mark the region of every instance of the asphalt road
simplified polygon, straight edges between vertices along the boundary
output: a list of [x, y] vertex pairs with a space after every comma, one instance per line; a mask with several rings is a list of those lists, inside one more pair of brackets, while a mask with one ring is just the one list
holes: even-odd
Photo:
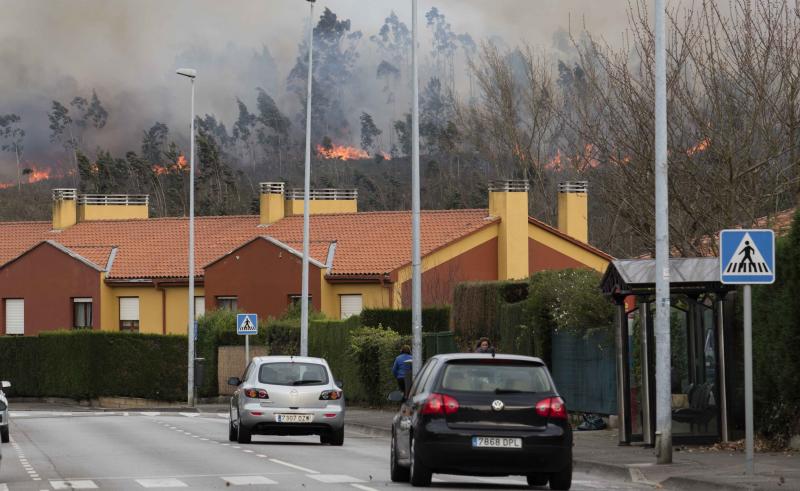
[[[101, 489], [128, 490], [180, 488], [215, 489], [250, 485], [251, 489], [354, 490], [366, 491], [387, 489], [410, 488], [409, 484], [392, 483], [389, 478], [389, 458], [388, 439], [347, 430], [344, 447], [320, 446], [318, 437], [271, 437], [255, 436], [252, 444], [241, 445], [227, 441], [227, 420], [225, 414], [168, 413], [26, 412], [12, 412], [11, 443], [3, 444], [3, 457], [0, 469], [0, 490]], [[445, 475], [435, 475], [432, 488], [452, 490], [499, 489], [526, 489], [524, 479], [518, 476], [507, 478], [483, 478]], [[574, 490], [626, 490], [643, 488], [630, 483], [611, 481], [576, 473], [573, 482]]]

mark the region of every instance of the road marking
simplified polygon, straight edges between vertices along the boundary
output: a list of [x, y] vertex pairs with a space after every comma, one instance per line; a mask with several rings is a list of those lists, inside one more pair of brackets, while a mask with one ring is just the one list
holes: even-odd
[[238, 486], [243, 485], [264, 485], [279, 484], [275, 481], [270, 479], [263, 476], [254, 475], [256, 476], [243, 476], [221, 477], [221, 479], [230, 485], [234, 485]]
[[365, 481], [347, 475], [329, 474], [314, 474], [306, 476], [323, 483], [359, 483]]
[[153, 417], [158, 416], [162, 413], [159, 412], [141, 412], [142, 415], [147, 416]]
[[136, 479], [135, 481], [140, 485], [145, 488], [164, 488], [185, 487], [189, 487], [186, 483], [174, 478], [166, 478], [162, 479]]
[[0, 491], [8, 491], [8, 487], [7, 484], [3, 483], [0, 483]]
[[208, 441], [210, 439], [206, 438], [200, 438], [200, 440], [204, 441]]
[[362, 485], [353, 483], [351, 486], [361, 490], [364, 491], [377, 491], [377, 489]]
[[272, 458], [273, 459], [268, 459], [272, 462], [292, 468], [311, 474], [319, 474], [318, 472], [310, 469], [293, 464], [287, 462]]
[[254, 453], [254, 451], [252, 450], [246, 449], [244, 450], [243, 451], [243, 452], [248, 453]]
[[236, 445], [232, 446], [232, 448], [236, 449], [240, 449], [242, 447], [238, 446], [234, 446]]
[[263, 454], [256, 454], [257, 457], [262, 458], [266, 458], [267, 456]]
[[51, 480], [50, 484], [53, 488], [57, 490], [62, 489], [97, 489], [98, 487], [93, 481], [89, 480], [76, 480], [72, 481], [56, 480]]
[[197, 417], [198, 415], [198, 413], [189, 413], [181, 412], [179, 413], [181, 416], [190, 417]]

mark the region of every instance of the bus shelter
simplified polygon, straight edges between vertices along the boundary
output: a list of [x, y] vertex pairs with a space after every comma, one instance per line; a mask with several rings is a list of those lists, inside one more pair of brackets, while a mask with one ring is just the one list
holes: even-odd
[[[729, 395], [731, 358], [731, 334], [733, 329], [732, 286], [719, 283], [719, 258], [670, 258], [669, 263], [670, 293], [670, 313], [672, 420], [673, 442], [678, 443], [705, 443], [728, 440]], [[608, 266], [601, 283], [602, 292], [616, 305], [615, 322], [617, 399], [619, 423], [619, 444], [626, 445], [636, 441], [652, 446], [655, 441], [656, 417], [655, 394], [655, 354], [658, 347], [654, 343], [655, 293], [655, 260], [615, 260]]]

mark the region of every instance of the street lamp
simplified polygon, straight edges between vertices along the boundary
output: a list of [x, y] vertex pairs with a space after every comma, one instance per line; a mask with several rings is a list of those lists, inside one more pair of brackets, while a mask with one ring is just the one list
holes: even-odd
[[412, 156], [412, 372], [415, 377], [422, 368], [422, 336], [421, 293], [421, 262], [420, 239], [420, 182], [419, 159], [419, 115], [418, 50], [418, 0], [412, 0]]
[[196, 69], [184, 68], [176, 70], [176, 74], [189, 78], [191, 82], [191, 108], [190, 131], [190, 174], [189, 197], [189, 231], [188, 254], [188, 277], [189, 285], [188, 290], [188, 325], [187, 329], [188, 345], [188, 368], [187, 401], [189, 406], [194, 406], [195, 402], [194, 391], [194, 353], [195, 319], [194, 282], [195, 278], [194, 265], [194, 149], [195, 138], [194, 121], [194, 108], [195, 88], [194, 84], [197, 74]]
[[302, 275], [301, 302], [301, 321], [300, 356], [308, 356], [308, 305], [309, 283], [309, 236], [310, 232], [309, 219], [310, 179], [311, 168], [310, 164], [311, 154], [311, 100], [312, 96], [313, 28], [313, 16], [315, 0], [307, 0], [310, 5], [309, 21], [308, 56], [307, 95], [306, 122], [306, 140], [304, 174], [303, 240]]

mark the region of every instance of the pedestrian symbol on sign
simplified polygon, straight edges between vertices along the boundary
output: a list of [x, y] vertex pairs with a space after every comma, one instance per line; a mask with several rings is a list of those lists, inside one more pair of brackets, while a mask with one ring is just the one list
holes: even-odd
[[720, 235], [720, 246], [721, 282], [726, 283], [744, 284], [765, 283], [773, 283], [775, 274], [774, 267], [774, 236], [772, 230], [723, 230]]
[[239, 335], [256, 334], [258, 333], [257, 320], [257, 314], [237, 314], [237, 332]]

